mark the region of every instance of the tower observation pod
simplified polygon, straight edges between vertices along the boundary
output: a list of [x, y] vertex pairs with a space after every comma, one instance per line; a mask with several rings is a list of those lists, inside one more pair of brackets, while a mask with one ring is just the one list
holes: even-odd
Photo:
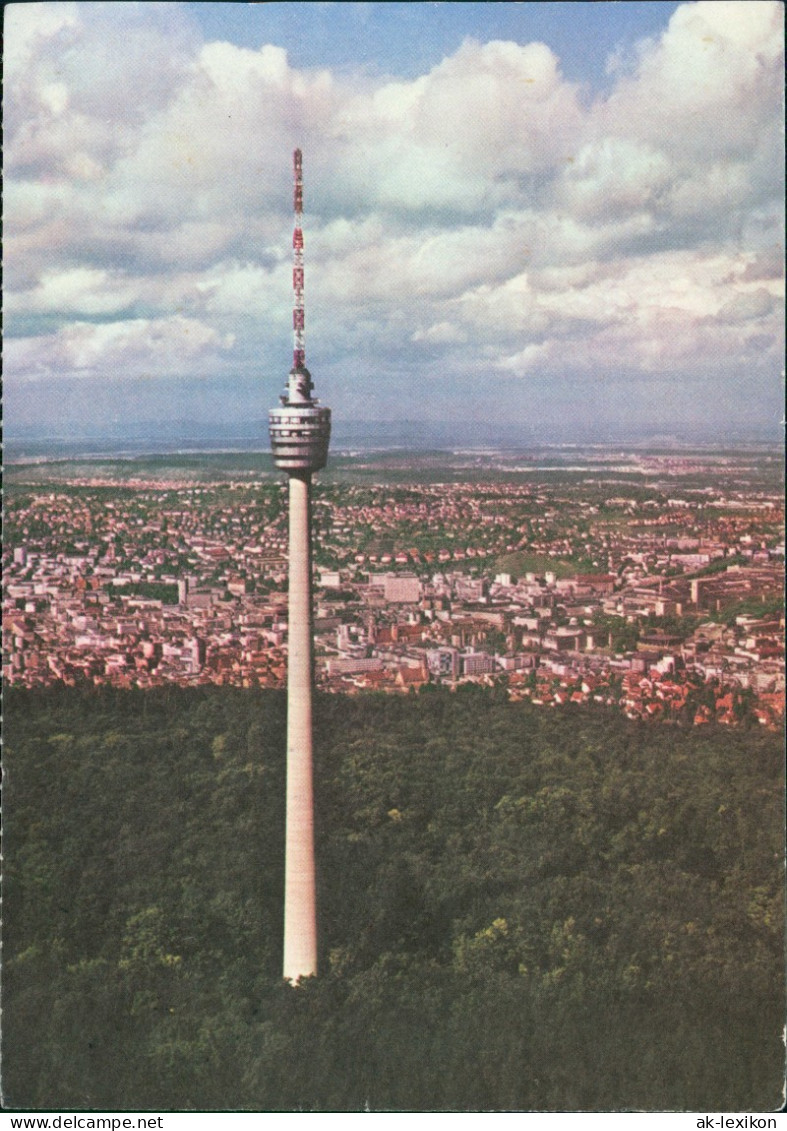
[[283, 976], [293, 982], [317, 973], [316, 878], [314, 840], [312, 696], [313, 668], [312, 571], [311, 536], [311, 474], [327, 464], [331, 413], [312, 396], [313, 384], [305, 362], [305, 331], [302, 214], [302, 151], [294, 152], [293, 322], [294, 334], [293, 364], [280, 406], [269, 411], [270, 442], [276, 466], [287, 472], [289, 481], [289, 527], [287, 773]]

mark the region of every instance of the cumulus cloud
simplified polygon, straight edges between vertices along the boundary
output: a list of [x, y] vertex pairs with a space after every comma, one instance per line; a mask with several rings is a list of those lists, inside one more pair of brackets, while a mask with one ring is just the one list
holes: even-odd
[[387, 84], [369, 97], [351, 100], [344, 125], [362, 155], [370, 142], [375, 160], [370, 169], [365, 160], [359, 172], [369, 179], [372, 195], [384, 206], [424, 211], [428, 207], [461, 213], [518, 201], [522, 178], [549, 171], [572, 151], [581, 130], [582, 116], [575, 88], [561, 79], [557, 57], [542, 43], [523, 45], [498, 41], [481, 44], [468, 39], [453, 56], [413, 82]]
[[412, 337], [412, 341], [440, 345], [467, 342], [467, 333], [462, 327], [447, 321], [431, 324], [427, 329], [416, 331]]
[[633, 75], [624, 79], [606, 101], [597, 106], [598, 129], [637, 137], [687, 157], [693, 164], [700, 156], [713, 161], [753, 152], [759, 144], [759, 130], [764, 126], [774, 127], [773, 100], [782, 89], [782, 6], [765, 0], [743, 3], [738, 0], [702, 0], [678, 7], [660, 39], [639, 44], [640, 60]]
[[763, 287], [758, 287], [753, 290], [743, 291], [738, 293], [724, 303], [718, 313], [720, 320], [734, 323], [756, 321], [768, 318], [776, 310], [777, 304], [773, 295]]
[[7, 306], [7, 312], [12, 314], [21, 309], [29, 313], [45, 313], [56, 312], [61, 314], [104, 315], [121, 311], [132, 303], [137, 293], [135, 286], [122, 278], [113, 278], [108, 271], [96, 268], [76, 266], [71, 268], [44, 271], [31, 291], [11, 293]]
[[113, 378], [119, 375], [143, 377], [177, 373], [209, 375], [220, 352], [233, 349], [233, 334], [222, 335], [214, 328], [194, 319], [175, 315], [165, 319], [137, 319], [98, 323], [75, 321], [48, 335], [14, 339], [7, 344], [7, 364], [13, 369], [22, 370], [32, 377], [51, 377], [63, 372], [80, 376]]
[[125, 4], [119, 9], [107, 4], [35, 3], [7, 5], [5, 12], [5, 68], [4, 113], [6, 170], [14, 174], [51, 180], [93, 179], [101, 175], [135, 140], [136, 128], [167, 103], [184, 76], [195, 40], [170, 4]]
[[611, 62], [611, 88], [595, 95], [567, 81], [549, 44], [467, 40], [451, 55], [415, 79], [373, 78], [363, 71], [298, 68], [275, 43], [253, 50], [226, 42], [202, 42], [184, 4], [11, 4], [6, 15], [5, 168], [6, 376], [13, 383], [49, 374], [64, 381], [114, 367], [138, 375], [275, 371], [284, 367], [290, 331], [290, 150], [301, 144], [306, 167], [307, 341], [319, 353], [330, 391], [352, 400], [347, 374], [377, 366], [405, 399], [416, 377], [498, 372], [520, 381], [530, 396], [540, 381], [610, 373], [691, 380], [715, 366], [738, 384], [774, 365], [782, 335], [781, 5], [770, 0], [704, 0], [679, 6], [662, 33]]

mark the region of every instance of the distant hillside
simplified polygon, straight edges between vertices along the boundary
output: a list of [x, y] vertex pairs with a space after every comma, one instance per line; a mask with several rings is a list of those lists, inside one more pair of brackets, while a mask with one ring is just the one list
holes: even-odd
[[[725, 451], [738, 446], [782, 444], [782, 432], [775, 427], [737, 429], [733, 423], [726, 434], [677, 428], [669, 433], [609, 427], [599, 431], [573, 419], [562, 425], [539, 426], [535, 421], [520, 423], [469, 419], [465, 420], [431, 421], [420, 418], [397, 420], [350, 420], [334, 413], [331, 450], [349, 448], [367, 451], [397, 448], [418, 452], [431, 449], [450, 450], [454, 448], [528, 450], [550, 445], [621, 445], [627, 448], [644, 448], [680, 451], [687, 448], [713, 446]], [[127, 420], [81, 431], [74, 426], [63, 432], [45, 424], [23, 426], [9, 419], [4, 440], [5, 461], [45, 457], [69, 458], [92, 454], [116, 455], [179, 451], [268, 450], [268, 421], [263, 407], [255, 416], [241, 421], [221, 420]]]

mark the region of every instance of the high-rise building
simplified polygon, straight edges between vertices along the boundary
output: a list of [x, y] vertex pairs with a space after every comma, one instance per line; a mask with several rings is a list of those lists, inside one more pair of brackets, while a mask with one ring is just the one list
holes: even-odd
[[294, 982], [317, 973], [316, 873], [314, 843], [312, 696], [313, 676], [312, 565], [310, 519], [312, 473], [326, 465], [330, 431], [330, 411], [312, 397], [313, 383], [305, 362], [304, 275], [302, 221], [302, 154], [299, 149], [294, 152], [294, 200], [295, 224], [293, 237], [294, 341], [293, 364], [280, 406], [269, 411], [270, 439], [276, 466], [287, 472], [289, 481], [289, 554], [287, 772], [284, 937], [283, 977]]

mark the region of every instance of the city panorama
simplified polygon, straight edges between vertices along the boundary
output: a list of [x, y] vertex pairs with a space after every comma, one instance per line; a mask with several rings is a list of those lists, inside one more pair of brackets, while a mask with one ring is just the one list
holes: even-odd
[[[318, 484], [314, 505], [316, 684], [325, 693], [408, 693], [430, 685], [455, 689], [469, 683], [542, 706], [600, 705], [632, 719], [696, 726], [752, 724], [778, 730], [784, 718], [783, 516], [779, 453], [763, 447], [737, 453], [553, 448], [538, 452], [338, 454], [338, 467]], [[287, 653], [287, 494], [261, 458], [249, 454], [10, 465], [4, 569], [4, 676], [9, 685], [33, 688], [58, 684], [150, 688], [167, 685], [283, 688]]]

